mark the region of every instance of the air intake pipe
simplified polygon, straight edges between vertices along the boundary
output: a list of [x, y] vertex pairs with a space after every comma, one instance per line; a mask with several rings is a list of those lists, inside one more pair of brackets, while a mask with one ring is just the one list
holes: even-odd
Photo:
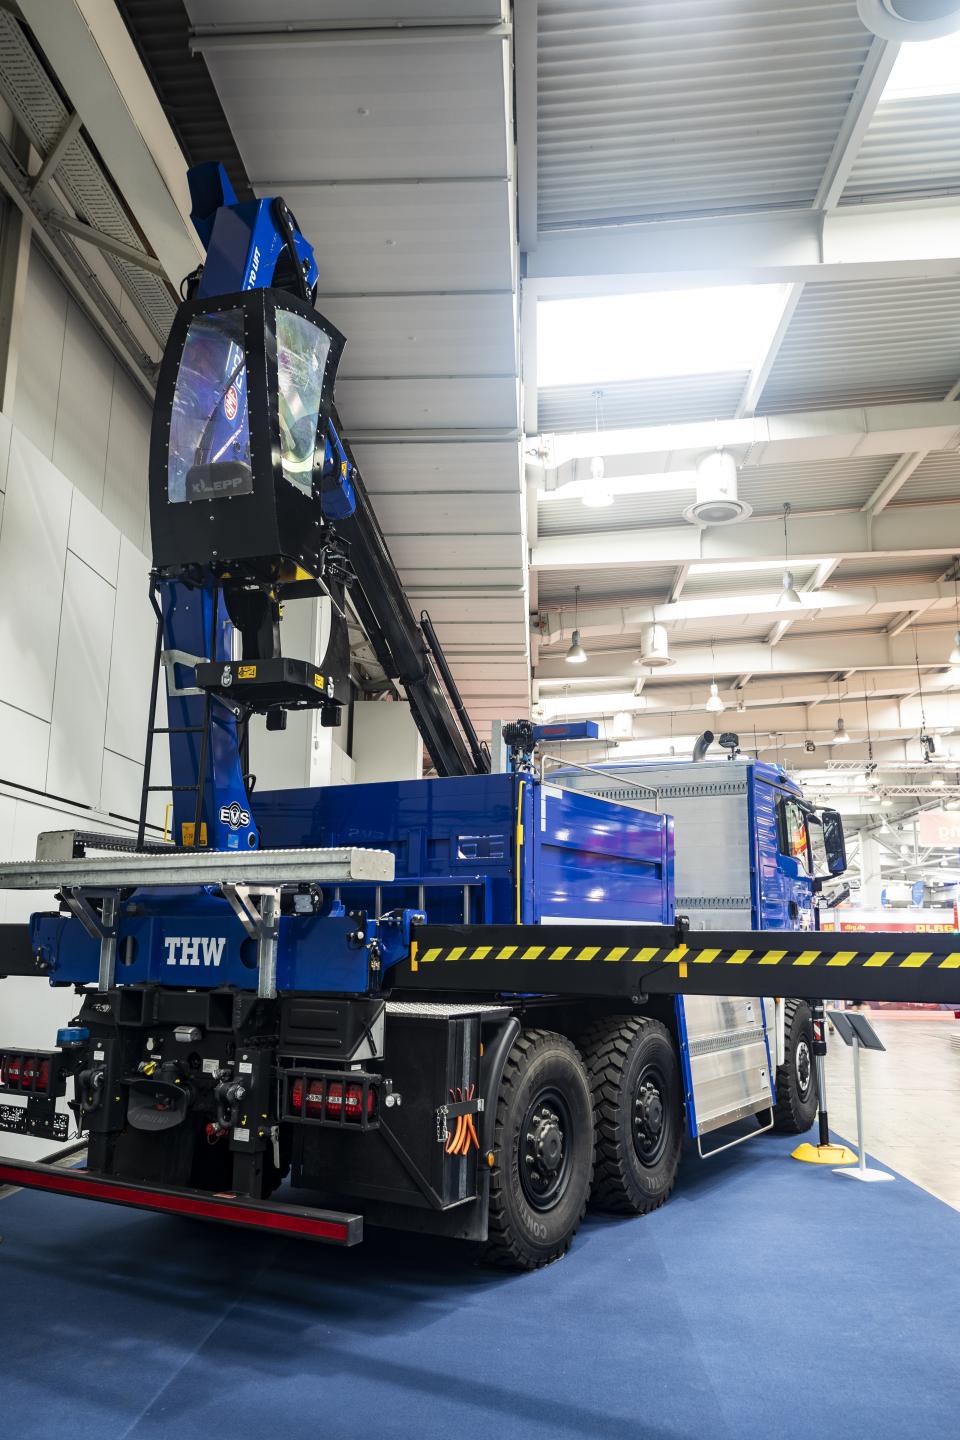
[[700, 762], [704, 760], [709, 747], [713, 744], [715, 737], [714, 733], [709, 730], [705, 730], [697, 739], [694, 746], [692, 758], [696, 762]]

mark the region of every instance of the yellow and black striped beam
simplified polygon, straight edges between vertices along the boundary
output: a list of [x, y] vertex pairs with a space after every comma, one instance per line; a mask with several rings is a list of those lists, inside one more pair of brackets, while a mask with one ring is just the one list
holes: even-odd
[[690, 932], [685, 934], [671, 926], [559, 925], [541, 926], [422, 926], [417, 929], [410, 958], [391, 973], [394, 988], [422, 991], [628, 997], [639, 1001], [646, 995], [670, 993], [798, 996], [828, 1000], [880, 1000], [956, 1004], [960, 1009], [960, 935], [951, 933]]

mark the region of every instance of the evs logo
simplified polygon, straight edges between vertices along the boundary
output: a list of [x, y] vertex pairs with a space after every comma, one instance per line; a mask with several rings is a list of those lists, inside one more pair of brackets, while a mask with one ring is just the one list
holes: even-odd
[[225, 946], [225, 937], [202, 937], [198, 936], [182, 937], [169, 936], [164, 939], [167, 965], [196, 966], [220, 966]]
[[220, 822], [229, 825], [231, 829], [239, 829], [250, 824], [250, 815], [248, 811], [242, 808], [238, 802], [234, 801], [228, 806], [221, 806], [219, 813]]

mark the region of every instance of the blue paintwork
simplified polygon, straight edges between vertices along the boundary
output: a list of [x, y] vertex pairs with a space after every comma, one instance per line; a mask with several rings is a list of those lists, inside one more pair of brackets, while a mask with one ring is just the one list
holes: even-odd
[[[534, 777], [500, 774], [255, 794], [254, 805], [264, 847], [356, 845], [391, 850], [397, 863], [395, 884], [381, 887], [383, 906], [416, 903], [417, 886], [425, 885], [425, 908], [434, 924], [463, 920], [463, 884], [477, 886], [469, 918], [476, 923], [538, 923], [545, 919], [587, 919], [665, 923], [673, 919], [673, 828], [670, 819], [539, 783]], [[517, 875], [514, 858], [518, 811], [524, 819], [520, 861], [520, 910], [517, 914]]]
[[[387, 849], [396, 857], [396, 881], [380, 886], [352, 884], [325, 893], [321, 914], [281, 918], [277, 976], [279, 989], [362, 994], [372, 987], [366, 950], [348, 947], [345, 936], [355, 926], [343, 909], [390, 916], [368, 924], [368, 935], [379, 937], [384, 972], [408, 953], [411, 918], [423, 886], [424, 909], [433, 923], [535, 923], [569, 919], [669, 924], [674, 914], [672, 820], [593, 797], [541, 786], [534, 777], [500, 774], [259, 793], [254, 802], [265, 848], [348, 846]], [[230, 985], [249, 990], [256, 987], [255, 950], [226, 901], [202, 887], [135, 893], [134, 915], [124, 909], [117, 927], [120, 955], [129, 936], [137, 944], [132, 963], [118, 965], [117, 982], [200, 988]], [[34, 948], [51, 966], [51, 983], [92, 983], [98, 974], [99, 946], [74, 919], [38, 914], [31, 923]], [[184, 965], [179, 944], [171, 961], [166, 940], [205, 940]], [[464, 885], [471, 887], [468, 914], [464, 916]]]

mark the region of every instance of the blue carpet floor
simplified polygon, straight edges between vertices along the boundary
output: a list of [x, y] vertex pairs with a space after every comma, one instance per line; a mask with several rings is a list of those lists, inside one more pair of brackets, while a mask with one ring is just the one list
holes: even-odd
[[675, 1196], [663, 1210], [637, 1221], [590, 1217], [566, 1260], [530, 1276], [502, 1276], [474, 1266], [465, 1250], [450, 1243], [372, 1232], [362, 1247], [346, 1252], [23, 1191], [0, 1204], [0, 1432], [20, 1440], [143, 1440], [160, 1436], [185, 1440], [508, 1440], [702, 1437], [706, 1440], [794, 1440], [954, 1436], [960, 1433], [960, 1215], [902, 1179], [888, 1186], [862, 1186], [787, 1159], [795, 1140], [761, 1139], [706, 1164], [687, 1156]]

